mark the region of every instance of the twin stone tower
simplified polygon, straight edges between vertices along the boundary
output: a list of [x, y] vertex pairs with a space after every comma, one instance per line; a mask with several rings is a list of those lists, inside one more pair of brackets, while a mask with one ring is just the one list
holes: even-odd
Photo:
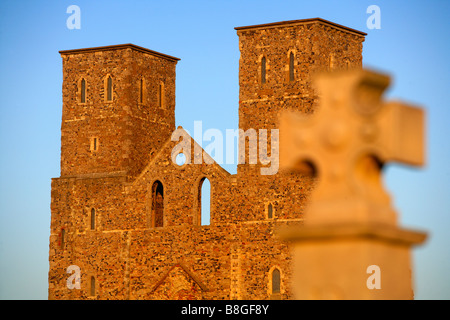
[[[49, 299], [292, 299], [291, 279], [293, 258], [288, 243], [277, 236], [277, 228], [302, 225], [309, 195], [315, 185], [315, 177], [307, 172], [280, 171], [269, 175], [261, 175], [260, 171], [266, 164], [248, 161], [253, 145], [245, 139], [239, 139], [246, 160], [238, 165], [237, 174], [232, 175], [213, 161], [190, 161], [183, 165], [172, 161], [172, 151], [178, 143], [171, 138], [175, 129], [175, 83], [177, 58], [131, 44], [60, 51], [63, 63], [63, 102], [61, 132], [61, 176], [52, 179], [51, 198], [51, 225], [49, 259]], [[320, 97], [313, 86], [313, 75], [318, 72], [339, 69], [360, 69], [362, 65], [362, 45], [365, 33], [321, 19], [317, 18], [235, 28], [239, 37], [239, 129], [279, 129], [279, 116], [282, 111], [298, 111], [308, 115], [314, 113]], [[210, 181], [210, 224], [201, 225], [202, 185], [206, 178]], [[78, 273], [73, 286], [67, 281], [73, 269]], [[198, 146], [190, 137], [193, 157]]]

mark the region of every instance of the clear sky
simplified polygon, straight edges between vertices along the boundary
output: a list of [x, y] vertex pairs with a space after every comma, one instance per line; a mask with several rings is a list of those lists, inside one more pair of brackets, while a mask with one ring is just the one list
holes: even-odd
[[[203, 128], [232, 129], [238, 127], [238, 67], [239, 59], [238, 38], [233, 27], [289, 20], [319, 17], [368, 33], [363, 50], [363, 65], [389, 73], [393, 80], [385, 98], [402, 100], [422, 106], [427, 111], [427, 165], [419, 169], [393, 164], [386, 167], [384, 181], [400, 214], [400, 225], [429, 232], [428, 242], [413, 251], [416, 299], [450, 299], [450, 242], [448, 234], [450, 223], [450, 171], [449, 167], [450, 107], [446, 95], [449, 89], [450, 25], [449, 18], [450, 0], [418, 1], [345, 0], [287, 1], [281, 0], [235, 1], [214, 1], [61, 0], [45, 1], [1, 0], [0, 5], [0, 247], [0, 299], [47, 299], [47, 285], [50, 215], [50, 178], [60, 176], [60, 134], [62, 103], [62, 63], [58, 50], [131, 43], [181, 58], [177, 66], [176, 95], [176, 123], [191, 131], [195, 120], [203, 120]], [[81, 29], [68, 29], [66, 23], [70, 15], [65, 11], [72, 3], [81, 9]], [[367, 6], [378, 5], [381, 13], [381, 29], [368, 29], [366, 23], [370, 15], [366, 13]], [[236, 165], [223, 165], [231, 174], [236, 172]]]

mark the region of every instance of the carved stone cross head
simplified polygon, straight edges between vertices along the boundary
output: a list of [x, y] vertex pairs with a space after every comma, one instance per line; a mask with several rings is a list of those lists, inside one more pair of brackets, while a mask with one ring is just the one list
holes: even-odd
[[383, 102], [382, 95], [390, 81], [388, 76], [366, 70], [354, 70], [329, 73], [317, 76], [316, 85], [319, 95], [319, 107], [313, 115], [305, 115], [298, 112], [287, 112], [280, 116], [280, 168], [289, 169], [312, 167], [317, 175], [317, 185], [312, 194], [307, 219], [308, 223], [361, 222], [379, 222], [396, 224], [396, 215], [390, 204], [390, 198], [382, 186], [381, 172], [383, 165], [390, 161], [417, 166], [424, 164], [424, 113], [422, 109], [399, 102]]

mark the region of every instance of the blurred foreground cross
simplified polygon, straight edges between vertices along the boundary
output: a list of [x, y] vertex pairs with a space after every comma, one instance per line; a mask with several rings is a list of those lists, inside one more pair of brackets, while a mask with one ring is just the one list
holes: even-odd
[[280, 169], [303, 172], [308, 171], [317, 177], [317, 185], [312, 193], [304, 217], [304, 224], [301, 228], [284, 230], [281, 234], [283, 238], [293, 242], [293, 291], [295, 299], [413, 299], [410, 253], [410, 246], [425, 241], [426, 233], [397, 228], [397, 216], [390, 203], [390, 197], [383, 187], [381, 174], [384, 163], [391, 161], [412, 165], [424, 165], [424, 114], [421, 109], [398, 102], [383, 102], [381, 96], [389, 84], [389, 77], [366, 70], [355, 70], [325, 74], [317, 78], [316, 85], [320, 99], [318, 110], [311, 116], [290, 112], [280, 116]]

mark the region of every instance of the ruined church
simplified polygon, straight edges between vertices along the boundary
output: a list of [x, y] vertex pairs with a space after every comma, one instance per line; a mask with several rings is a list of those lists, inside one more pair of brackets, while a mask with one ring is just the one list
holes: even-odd
[[[293, 297], [290, 286], [292, 258], [288, 243], [279, 239], [275, 231], [279, 227], [302, 224], [303, 212], [314, 184], [314, 175], [303, 172], [281, 170], [272, 175], [262, 175], [260, 169], [268, 165], [259, 161], [252, 163], [249, 159], [253, 146], [244, 138], [238, 141], [244, 144], [245, 162], [237, 165], [237, 174], [230, 174], [214, 161], [177, 163], [172, 160], [172, 150], [179, 143], [171, 138], [175, 129], [175, 72], [178, 58], [131, 44], [60, 51], [63, 68], [61, 140], [61, 177], [51, 179], [51, 222], [49, 254], [48, 299], [289, 299]], [[239, 41], [239, 128], [245, 131], [249, 129], [278, 129], [280, 112], [290, 109], [313, 114], [320, 96], [312, 84], [313, 76], [317, 71], [362, 68], [362, 47], [366, 33], [318, 18], [239, 27], [235, 28]], [[210, 183], [210, 222], [205, 226], [201, 221], [202, 185], [207, 178]], [[79, 287], [68, 286], [69, 266], [79, 267]], [[192, 140], [190, 157], [195, 157], [196, 142]]]

